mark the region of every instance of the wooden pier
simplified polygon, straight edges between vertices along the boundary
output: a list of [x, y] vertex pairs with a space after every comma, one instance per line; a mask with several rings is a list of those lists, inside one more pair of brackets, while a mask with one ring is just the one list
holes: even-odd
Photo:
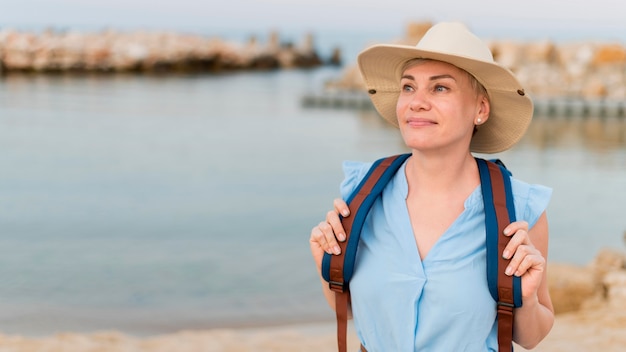
[[[626, 102], [618, 100], [589, 100], [570, 98], [555, 98], [553, 99], [533, 99], [534, 105], [534, 112], [535, 116], [557, 117], [626, 117]], [[365, 110], [373, 110], [374, 108], [367, 94], [362, 92], [342, 91], [337, 92], [305, 94], [302, 98], [301, 102], [304, 107], [309, 108], [344, 109]]]

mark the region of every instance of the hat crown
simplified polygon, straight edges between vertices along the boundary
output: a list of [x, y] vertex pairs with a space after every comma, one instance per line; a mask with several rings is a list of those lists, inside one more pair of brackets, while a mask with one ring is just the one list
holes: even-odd
[[483, 41], [468, 30], [467, 27], [460, 23], [444, 22], [436, 25], [430, 28], [416, 46], [416, 49], [464, 57], [480, 61], [494, 63], [492, 54], [488, 47]]

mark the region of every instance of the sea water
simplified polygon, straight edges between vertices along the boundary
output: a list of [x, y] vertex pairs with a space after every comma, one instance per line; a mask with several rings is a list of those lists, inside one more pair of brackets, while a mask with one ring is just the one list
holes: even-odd
[[[397, 131], [382, 121], [374, 111], [302, 107], [302, 95], [322, 90], [325, 81], [338, 77], [343, 69], [328, 67], [319, 69], [197, 75], [140, 76], [129, 75], [8, 75], [0, 80], [0, 322], [1, 332], [34, 335], [70, 330], [81, 331], [116, 329], [135, 334], [151, 334], [185, 329], [334, 319], [323, 298], [308, 246], [309, 232], [330, 208], [342, 177], [341, 162], [347, 159], [368, 161], [405, 150]], [[537, 117], [524, 140], [513, 149], [498, 155], [519, 179], [552, 187], [555, 191], [548, 211], [551, 233], [550, 260], [584, 265], [603, 247], [623, 249], [626, 195], [626, 124], [623, 118], [593, 118]]]

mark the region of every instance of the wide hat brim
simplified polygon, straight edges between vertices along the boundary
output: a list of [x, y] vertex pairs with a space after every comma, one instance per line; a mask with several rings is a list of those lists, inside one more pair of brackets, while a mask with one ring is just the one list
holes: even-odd
[[[395, 45], [375, 45], [360, 53], [357, 60], [359, 68], [373, 104], [381, 116], [398, 128], [396, 105], [399, 96], [401, 71], [407, 61], [417, 58], [431, 59], [449, 63], [468, 72], [478, 80], [486, 89], [490, 100], [490, 114], [488, 120], [478, 127], [471, 140], [470, 151], [480, 153], [497, 153], [508, 149], [520, 140], [525, 133], [532, 119], [533, 111], [533, 104], [511, 71], [494, 62], [486, 46], [489, 57], [483, 52], [480, 58], [459, 54], [456, 45], [449, 50], [443, 45], [443, 49], [429, 50], [420, 47], [420, 43], [425, 42], [423, 47], [432, 42], [441, 43], [441, 39], [432, 37], [426, 40], [427, 33], [417, 46]], [[466, 46], [468, 40], [477, 39], [473, 34], [466, 32], [474, 38], [459, 38]]]

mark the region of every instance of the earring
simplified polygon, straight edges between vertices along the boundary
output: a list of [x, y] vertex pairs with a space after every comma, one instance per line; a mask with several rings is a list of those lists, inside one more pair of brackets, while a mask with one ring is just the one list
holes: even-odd
[[476, 124], [479, 125], [482, 123], [482, 120], [483, 119], [479, 118], [476, 120]]

